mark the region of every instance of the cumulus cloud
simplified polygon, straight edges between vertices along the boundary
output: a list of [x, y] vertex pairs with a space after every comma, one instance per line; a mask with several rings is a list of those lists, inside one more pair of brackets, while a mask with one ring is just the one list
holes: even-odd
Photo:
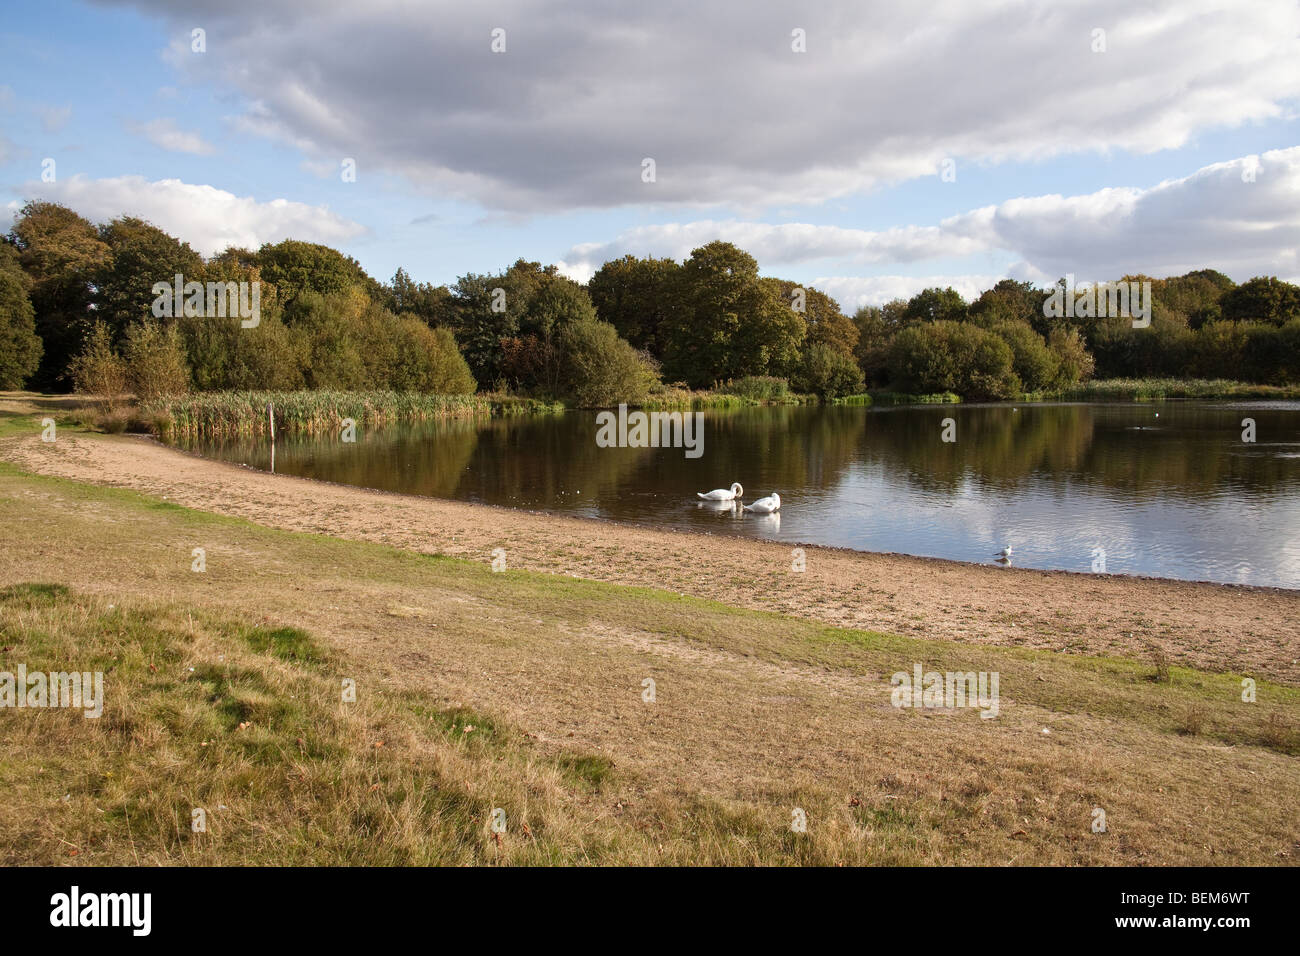
[[[207, 257], [233, 246], [256, 248], [264, 243], [290, 238], [336, 245], [365, 233], [364, 227], [325, 208], [281, 199], [262, 202], [249, 197], [240, 197], [208, 185], [189, 184], [173, 179], [150, 181], [138, 176], [92, 179], [78, 176], [55, 183], [29, 182], [22, 187], [23, 195], [65, 204], [94, 222], [104, 222], [125, 214], [145, 219], [184, 241]], [[11, 217], [21, 206], [17, 202], [9, 206]]]
[[929, 227], [910, 226], [881, 231], [873, 231], [803, 223], [773, 224], [732, 220], [722, 221], [705, 220], [692, 222], [641, 226], [626, 231], [610, 242], [581, 244], [573, 247], [565, 257], [565, 265], [598, 264], [627, 253], [682, 259], [693, 249], [717, 239], [730, 242], [753, 254], [760, 263], [775, 262], [789, 264], [828, 258], [848, 258], [860, 263], [905, 262], [975, 253], [987, 247], [981, 237], [963, 234], [963, 226], [956, 221]]
[[[491, 5], [376, 2], [310, 9], [297, 0], [195, 0], [179, 15], [170, 0], [135, 0], [131, 4], [168, 20], [175, 37], [171, 61], [190, 78], [242, 90], [249, 102], [242, 127], [281, 138], [324, 160], [350, 155], [367, 167], [401, 173], [432, 191], [466, 196], [506, 212], [648, 203], [728, 204], [745, 211], [850, 194], [879, 184], [933, 174], [941, 161], [986, 162], [1118, 149], [1145, 152], [1179, 147], [1200, 131], [1283, 117], [1300, 93], [1293, 38], [1300, 32], [1300, 8], [1291, 0], [1153, 0], [1136, 6], [1129, 0], [1032, 5], [1006, 0], [863, 5], [857, 0], [751, 2], [747, 0], [664, 0], [651, 4], [594, 5], [587, 0], [502, 0]], [[189, 28], [205, 23], [210, 45], [204, 56], [189, 53]], [[641, 163], [646, 156], [657, 160], [656, 182], [642, 182]], [[506, 52], [490, 52], [490, 31], [506, 30]], [[792, 52], [791, 30], [805, 30], [807, 53]], [[1106, 52], [1093, 52], [1093, 29], [1106, 29]]]
[[133, 125], [131, 130], [143, 136], [156, 146], [169, 151], [200, 155], [210, 155], [215, 151], [214, 147], [202, 138], [199, 133], [181, 130], [171, 118], [161, 118], [152, 120], [146, 123]]
[[810, 284], [836, 300], [844, 310], [851, 312], [864, 305], [879, 305], [894, 299], [908, 299], [924, 289], [935, 287], [952, 287], [970, 302], [1005, 276], [998, 274], [960, 275], [940, 275], [923, 276], [887, 275], [866, 277], [854, 276], [826, 276], [817, 278]]
[[[1300, 146], [1215, 164], [1148, 188], [1109, 188], [1078, 196], [1050, 195], [1016, 198], [948, 218], [933, 226], [905, 226], [877, 232], [835, 226], [706, 220], [635, 227], [606, 242], [578, 244], [565, 254], [561, 268], [576, 278], [588, 276], [605, 261], [626, 254], [684, 258], [694, 248], [716, 239], [732, 242], [755, 255], [764, 270], [823, 259], [866, 264], [904, 264], [998, 253], [1018, 259], [1008, 271], [1013, 277], [1048, 283], [1069, 272], [1088, 282], [1136, 273], [1167, 277], [1211, 265], [1239, 280], [1261, 274], [1300, 275]], [[878, 302], [935, 284], [979, 291], [1002, 275], [921, 276], [827, 276], [816, 283], [846, 305]]]

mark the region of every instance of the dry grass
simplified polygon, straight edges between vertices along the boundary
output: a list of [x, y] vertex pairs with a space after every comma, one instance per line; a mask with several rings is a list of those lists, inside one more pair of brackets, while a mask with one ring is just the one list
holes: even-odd
[[[1243, 704], [1239, 676], [1169, 665], [1167, 681], [1152, 682], [1150, 662], [938, 641], [845, 629], [666, 592], [517, 570], [495, 575], [482, 563], [421, 555], [381, 545], [273, 530], [131, 493], [24, 474], [0, 465], [0, 587], [0, 669], [105, 665], [108, 704], [100, 721], [61, 711], [0, 711], [0, 860], [11, 863], [378, 863], [1147, 864], [1296, 863], [1300, 850], [1293, 795], [1300, 790], [1300, 690], [1259, 680], [1257, 704]], [[983, 721], [975, 711], [901, 710], [890, 706], [889, 675], [916, 662], [931, 670], [997, 670], [1001, 676], [1001, 716]], [[505, 810], [508, 829], [499, 843], [489, 828], [492, 808]], [[208, 809], [209, 833], [189, 832], [191, 808]], [[341, 678], [357, 680], [358, 703], [340, 702]], [[1108, 833], [1090, 833], [1092, 808], [1107, 810]], [[191, 572], [191, 549], [206, 548], [207, 571]], [[807, 812], [808, 833], [790, 831], [793, 808]], [[641, 700], [643, 678], [656, 680], [656, 703]], [[74, 590], [23, 586], [30, 581], [58, 581]]]

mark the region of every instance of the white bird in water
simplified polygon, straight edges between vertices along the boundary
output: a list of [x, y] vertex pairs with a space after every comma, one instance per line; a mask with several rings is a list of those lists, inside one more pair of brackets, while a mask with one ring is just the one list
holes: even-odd
[[733, 483], [729, 489], [716, 489], [706, 493], [697, 493], [697, 497], [703, 500], [710, 501], [730, 501], [743, 496], [743, 487], [738, 483]]
[[1009, 561], [1011, 558], [1013, 550], [1011, 546], [1006, 546], [999, 552], [995, 554], [995, 559], [1002, 561]]
[[744, 506], [744, 510], [759, 514], [772, 514], [778, 511], [780, 507], [780, 498], [778, 494], [774, 493], [772, 495], [756, 500], [753, 504]]

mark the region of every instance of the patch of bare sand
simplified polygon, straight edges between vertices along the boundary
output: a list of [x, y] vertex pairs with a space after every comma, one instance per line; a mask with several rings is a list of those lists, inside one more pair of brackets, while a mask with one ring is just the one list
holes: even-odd
[[790, 572], [790, 546], [783, 544], [634, 527], [614, 523], [367, 490], [258, 471], [188, 455], [143, 438], [77, 434], [46, 444], [34, 435], [0, 441], [0, 457], [30, 472], [136, 490], [196, 509], [241, 517], [270, 527], [372, 541], [410, 550], [490, 562], [492, 548], [506, 548], [510, 567], [676, 591], [740, 606], [789, 614], [833, 624], [927, 638], [1149, 659], [1157, 646], [1174, 662], [1217, 670], [1235, 670], [1300, 685], [1300, 591], [982, 566], [942, 560], [806, 546], [807, 571]]

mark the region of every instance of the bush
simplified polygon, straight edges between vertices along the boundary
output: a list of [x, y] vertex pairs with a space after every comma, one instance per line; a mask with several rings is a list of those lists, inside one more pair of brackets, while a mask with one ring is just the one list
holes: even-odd
[[174, 325], [165, 327], [152, 319], [131, 325], [127, 332], [123, 357], [130, 385], [137, 398], [144, 401], [183, 394], [188, 391], [189, 374], [178, 329]]
[[126, 365], [112, 348], [110, 331], [104, 322], [96, 321], [81, 352], [70, 363], [69, 374], [76, 391], [86, 395], [98, 396], [107, 410], [114, 410], [126, 395], [129, 380]]
[[1056, 366], [1054, 378], [1050, 386], [1058, 389], [1072, 386], [1090, 379], [1094, 373], [1095, 362], [1078, 330], [1057, 327], [1049, 333], [1047, 345], [1053, 356]]
[[1245, 341], [1243, 348], [1243, 372], [1252, 381], [1281, 384], [1300, 382], [1300, 319], [1295, 319], [1279, 327], [1253, 323], [1244, 323]]
[[1245, 350], [1249, 330], [1254, 324], [1220, 320], [1207, 322], [1195, 334], [1192, 351], [1192, 364], [1194, 372], [1197, 376], [1209, 379], [1238, 377], [1244, 373]]
[[1021, 392], [1021, 383], [1013, 368], [1014, 355], [1010, 346], [992, 333], [969, 324], [947, 321], [937, 321], [908, 327], [899, 332], [891, 345], [890, 354], [894, 390], [912, 393], [954, 392], [966, 399], [999, 399], [1013, 397]]
[[857, 363], [850, 355], [824, 344], [816, 343], [807, 349], [795, 378], [795, 386], [798, 391], [818, 395], [827, 399], [861, 392], [864, 386], [864, 375]]
[[993, 324], [989, 329], [1011, 348], [1013, 355], [1013, 369], [1021, 381], [1022, 388], [1029, 392], [1038, 392], [1050, 388], [1057, 376], [1059, 362], [1044, 340], [1026, 321], [1001, 321]]
[[399, 391], [412, 391], [430, 394], [469, 394], [475, 392], [476, 384], [451, 332], [445, 328], [432, 329], [419, 319], [407, 318], [398, 321], [391, 327], [398, 357], [377, 379], [387, 387]]
[[630, 344], [620, 337], [611, 324], [594, 319], [579, 319], [565, 326], [560, 334], [567, 367], [567, 388], [578, 405], [585, 407], [606, 407], [622, 403], [638, 404], [644, 401], [656, 379], [652, 368]]

